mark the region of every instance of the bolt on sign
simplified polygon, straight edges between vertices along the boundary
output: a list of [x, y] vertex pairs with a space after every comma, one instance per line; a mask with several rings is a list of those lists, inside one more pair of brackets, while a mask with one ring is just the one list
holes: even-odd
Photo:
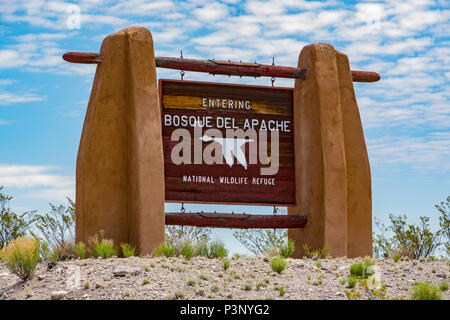
[[233, 203], [271, 205], [295, 205], [295, 195], [293, 105], [293, 89], [284, 88], [171, 80], [160, 79], [159, 85], [162, 114], [163, 148], [164, 152], [166, 201], [171, 202]]

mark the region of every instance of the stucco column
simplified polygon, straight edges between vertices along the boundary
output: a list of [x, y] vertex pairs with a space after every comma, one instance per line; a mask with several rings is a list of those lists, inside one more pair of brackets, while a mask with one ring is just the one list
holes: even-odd
[[336, 58], [338, 67], [340, 91], [344, 129], [347, 175], [347, 257], [372, 256], [373, 252], [372, 235], [372, 205], [371, 182], [371, 175], [369, 161], [360, 115], [354, 90], [350, 66], [348, 57], [344, 53], [337, 52]]
[[104, 230], [104, 237], [113, 239], [117, 246], [124, 242], [135, 245], [142, 254], [149, 253], [164, 240], [164, 170], [161, 125], [161, 115], [156, 76], [156, 69], [152, 36], [147, 29], [140, 27], [131, 27], [110, 35], [103, 41], [100, 52], [103, 56], [102, 62], [98, 65], [84, 123], [77, 159], [76, 184], [76, 241], [86, 241], [100, 230]]
[[[371, 255], [367, 241], [369, 236], [371, 249], [371, 232], [367, 236], [368, 228], [371, 228], [370, 172], [365, 144], [351, 78], [351, 73], [346, 56], [339, 53], [329, 44], [313, 44], [303, 48], [299, 58], [298, 67], [307, 69], [307, 80], [296, 80], [294, 92], [294, 111], [296, 166], [296, 206], [288, 208], [288, 214], [299, 214], [308, 216], [308, 222], [305, 228], [288, 230], [289, 238], [294, 239], [296, 246], [294, 257], [304, 256], [303, 244], [308, 244], [313, 250], [328, 246], [330, 255], [335, 256]], [[355, 230], [362, 226], [364, 231]], [[358, 243], [362, 239], [364, 244]]]

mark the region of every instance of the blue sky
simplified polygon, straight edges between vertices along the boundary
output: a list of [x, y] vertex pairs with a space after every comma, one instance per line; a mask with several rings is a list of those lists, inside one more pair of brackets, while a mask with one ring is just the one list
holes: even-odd
[[[433, 216], [433, 226], [438, 225], [435, 204], [450, 196], [450, 6], [448, 1], [415, 0], [405, 1], [308, 1], [298, 0], [248, 1], [231, 0], [215, 1], [130, 0], [126, 1], [98, 0], [71, 1], [19, 0], [0, 0], [0, 184], [5, 186], [4, 192], [16, 196], [10, 206], [17, 211], [35, 209], [46, 212], [49, 202], [60, 203], [68, 196], [74, 198], [76, 155], [84, 117], [96, 66], [68, 64], [60, 57], [67, 51], [97, 52], [105, 36], [127, 26], [140, 25], [151, 30], [154, 38], [156, 55], [178, 57], [182, 48], [185, 58], [240, 60], [270, 64], [273, 56], [278, 65], [296, 66], [299, 52], [304, 45], [317, 42], [328, 42], [349, 56], [352, 69], [374, 71], [381, 74], [382, 80], [374, 84], [354, 83], [363, 123], [372, 171], [373, 189], [373, 215], [385, 221], [389, 213], [406, 214], [412, 222], [422, 215]], [[270, 85], [270, 78], [232, 78], [187, 72], [184, 79]], [[235, 207], [186, 205], [188, 210], [209, 210], [262, 213], [272, 211], [267, 207]], [[216, 230], [214, 236], [223, 240], [233, 252], [247, 252], [232, 238], [230, 230]], [[179, 72], [159, 69], [157, 77], [179, 79]], [[70, 18], [80, 9], [81, 24], [79, 29], [73, 29]], [[294, 81], [277, 79], [275, 85], [292, 86]], [[179, 205], [167, 205], [167, 210], [179, 210]]]

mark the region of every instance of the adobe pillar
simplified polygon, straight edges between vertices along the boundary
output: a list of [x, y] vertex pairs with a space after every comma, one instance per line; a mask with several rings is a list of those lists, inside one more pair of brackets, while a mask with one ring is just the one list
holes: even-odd
[[164, 170], [161, 125], [161, 113], [159, 103], [153, 42], [151, 33], [143, 27], [131, 27], [110, 35], [104, 40], [101, 47], [102, 63], [98, 65], [84, 123], [77, 159], [76, 180], [76, 241], [85, 241], [103, 229], [105, 238], [112, 238], [117, 246], [125, 242], [136, 246], [141, 254], [149, 253], [164, 240]]
[[294, 91], [294, 110], [296, 167], [296, 198], [297, 206], [288, 208], [288, 214], [300, 214], [308, 216], [308, 223], [304, 229], [292, 229], [288, 231], [289, 238], [295, 240], [296, 246], [294, 257], [302, 257], [304, 253], [303, 246], [306, 242], [313, 250], [329, 246], [329, 252], [333, 257], [344, 256], [372, 256], [372, 226], [370, 169], [361, 122], [354, 91], [352, 77], [347, 56], [338, 52], [330, 44], [313, 44], [303, 48], [299, 58], [298, 67], [307, 69], [307, 80], [296, 80]]

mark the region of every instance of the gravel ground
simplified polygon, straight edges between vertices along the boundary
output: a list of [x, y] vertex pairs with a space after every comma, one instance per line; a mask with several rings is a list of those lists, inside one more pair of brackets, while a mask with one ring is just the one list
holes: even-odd
[[[54, 298], [73, 299], [251, 299], [348, 299], [345, 293], [346, 287], [340, 283], [349, 273], [349, 266], [362, 259], [339, 258], [335, 259], [287, 259], [287, 268], [279, 274], [272, 271], [268, 260], [261, 257], [230, 258], [230, 268], [224, 271], [222, 260], [196, 257], [187, 262], [182, 258], [148, 257], [132, 257], [127, 259], [121, 258], [76, 260], [59, 262], [48, 271], [47, 263], [39, 263], [35, 276], [25, 284], [16, 276], [10, 273], [4, 264], [0, 262], [0, 299], [51, 299], [53, 293]], [[425, 282], [438, 284], [442, 281], [450, 281], [450, 260], [423, 261], [394, 261], [386, 259], [374, 259], [381, 282], [387, 286], [387, 294], [391, 297], [401, 297], [408, 298], [408, 291], [415, 282]], [[443, 299], [449, 300], [450, 294], [448, 290], [443, 292]], [[280, 296], [280, 287], [284, 288], [285, 294]], [[362, 290], [364, 299], [368, 296]], [[55, 291], [64, 291], [58, 295]]]

